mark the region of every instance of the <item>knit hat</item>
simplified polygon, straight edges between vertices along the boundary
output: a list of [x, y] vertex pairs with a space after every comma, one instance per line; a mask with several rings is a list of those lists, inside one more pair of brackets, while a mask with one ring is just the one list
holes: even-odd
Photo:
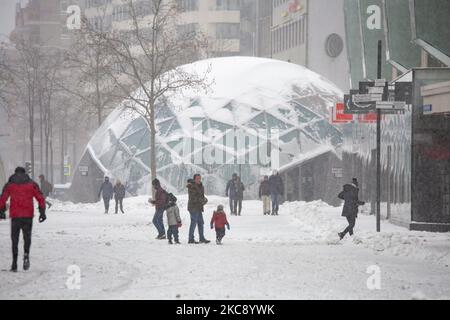
[[223, 211], [224, 210], [224, 206], [222, 205], [218, 205], [217, 210], [219, 211]]
[[154, 179], [152, 182], [152, 185], [155, 187], [160, 186], [160, 181], [158, 179]]

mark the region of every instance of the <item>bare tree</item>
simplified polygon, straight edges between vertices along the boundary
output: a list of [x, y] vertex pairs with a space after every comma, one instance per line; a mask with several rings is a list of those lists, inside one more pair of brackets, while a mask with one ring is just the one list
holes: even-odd
[[186, 89], [203, 90], [208, 88], [207, 77], [209, 70], [201, 74], [179, 67], [185, 63], [197, 60], [202, 50], [207, 47], [205, 37], [197, 31], [180, 32], [179, 23], [181, 9], [175, 1], [165, 0], [141, 1], [123, 0], [127, 5], [127, 9], [129, 27], [126, 32], [113, 32], [109, 33], [99, 32], [94, 28], [90, 28], [90, 32], [98, 36], [103, 49], [111, 54], [112, 58], [111, 64], [117, 67], [108, 74], [118, 88], [117, 93], [128, 102], [127, 107], [140, 115], [145, 119], [150, 130], [150, 166], [152, 179], [156, 178], [157, 174], [156, 151], [156, 137], [157, 131], [155, 117], [158, 108], [168, 94]]
[[[65, 91], [78, 98], [81, 102], [82, 111], [88, 114], [95, 114], [97, 121], [97, 125], [100, 126], [106, 114], [113, 105], [118, 102], [118, 98], [115, 92], [118, 89], [115, 83], [110, 77], [112, 65], [111, 64], [112, 58], [110, 52], [105, 49], [103, 33], [107, 33], [108, 27], [105, 20], [107, 6], [105, 5], [98, 8], [99, 15], [96, 19], [96, 25], [94, 26], [86, 22], [79, 31], [74, 32], [74, 41], [71, 47], [66, 53], [64, 65], [70, 81], [61, 82], [59, 85]], [[96, 32], [89, 32], [94, 29]]]
[[[25, 107], [27, 117], [28, 135], [30, 146], [30, 157], [32, 169], [32, 175], [34, 175], [35, 149], [34, 150], [35, 116], [37, 103], [37, 94], [39, 83], [39, 77], [40, 65], [43, 54], [40, 47], [22, 39], [16, 39], [14, 47], [14, 56], [10, 55], [9, 59], [1, 60], [0, 65], [1, 72], [6, 81], [8, 89], [3, 91], [3, 97], [7, 102], [10, 112], [18, 114], [16, 111], [21, 105]], [[17, 108], [14, 111], [10, 108]]]

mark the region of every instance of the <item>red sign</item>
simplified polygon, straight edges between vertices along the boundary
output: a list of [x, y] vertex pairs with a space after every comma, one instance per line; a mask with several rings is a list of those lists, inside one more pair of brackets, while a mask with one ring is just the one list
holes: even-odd
[[336, 123], [334, 124], [341, 123], [348, 123], [352, 121], [353, 121], [353, 115], [351, 114], [345, 114], [344, 111], [344, 104], [342, 103], [337, 103], [335, 107], [332, 108], [332, 123]]
[[358, 122], [361, 123], [375, 123], [377, 120], [377, 114], [375, 113], [368, 113], [366, 114], [358, 115]]

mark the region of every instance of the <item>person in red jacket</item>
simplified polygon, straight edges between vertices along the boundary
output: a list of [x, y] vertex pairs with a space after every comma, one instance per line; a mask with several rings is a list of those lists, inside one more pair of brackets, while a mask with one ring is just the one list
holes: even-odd
[[15, 174], [10, 177], [8, 182], [4, 187], [0, 199], [0, 219], [6, 219], [6, 203], [10, 198], [10, 210], [12, 247], [13, 261], [11, 269], [12, 272], [17, 272], [18, 247], [20, 231], [22, 230], [24, 241], [24, 258], [23, 269], [28, 270], [30, 266], [29, 253], [30, 253], [32, 226], [34, 214], [33, 199], [38, 201], [40, 214], [39, 221], [41, 223], [46, 220], [45, 209], [45, 199], [38, 186], [26, 173], [25, 168], [19, 167], [15, 169]]
[[215, 225], [216, 237], [216, 244], [221, 246], [222, 242], [223, 237], [224, 239], [225, 233], [225, 227], [226, 225], [229, 231], [230, 229], [230, 225], [225, 214], [223, 205], [219, 205], [216, 210], [213, 214], [211, 221], [211, 229], [213, 229]]

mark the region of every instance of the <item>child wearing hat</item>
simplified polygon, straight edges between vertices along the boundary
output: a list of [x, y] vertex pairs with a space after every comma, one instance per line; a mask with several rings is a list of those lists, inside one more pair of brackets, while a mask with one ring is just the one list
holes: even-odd
[[182, 225], [181, 219], [180, 217], [179, 208], [176, 203], [177, 203], [177, 199], [171, 192], [168, 196], [168, 203], [166, 207], [167, 220], [169, 228], [168, 229], [167, 236], [169, 244], [173, 244], [172, 237], [174, 238], [176, 244], [180, 244], [179, 239], [179, 229]]
[[217, 246], [222, 244], [222, 240], [225, 235], [225, 225], [230, 231], [230, 226], [227, 220], [226, 214], [225, 214], [223, 205], [219, 205], [216, 211], [214, 211], [211, 221], [211, 228], [212, 230], [215, 226], [216, 236], [216, 242]]

